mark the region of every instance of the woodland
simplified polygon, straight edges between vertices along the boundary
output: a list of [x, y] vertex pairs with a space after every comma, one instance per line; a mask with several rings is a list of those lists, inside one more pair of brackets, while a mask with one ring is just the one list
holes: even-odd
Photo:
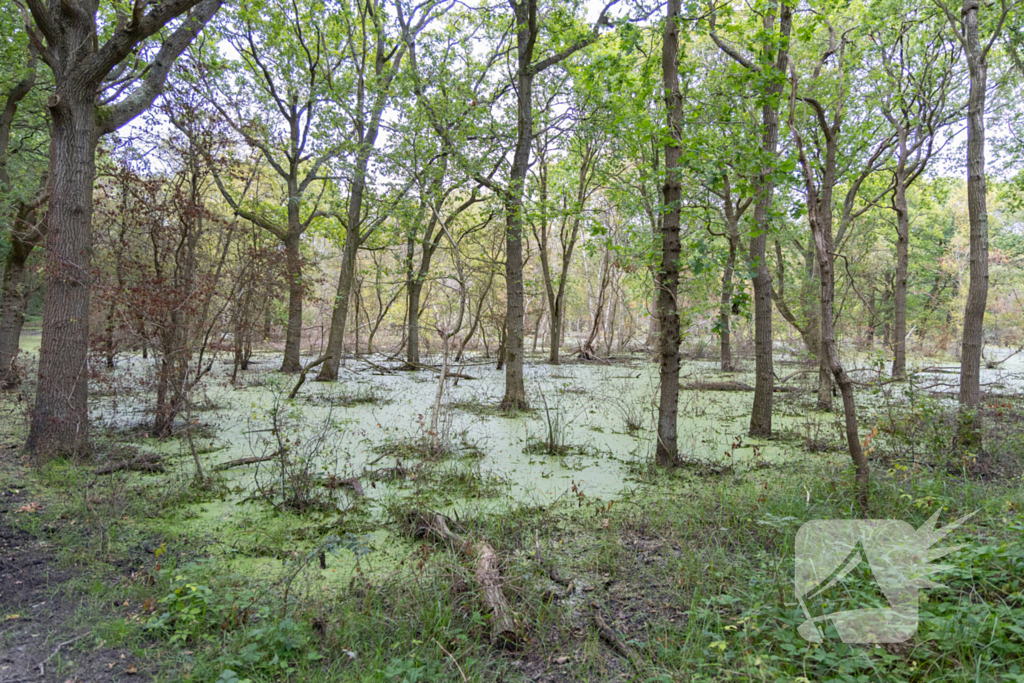
[[[0, 681], [465, 681], [1024, 681], [1024, 95], [1024, 4], [1019, 0], [608, 0], [0, 0]], [[915, 555], [915, 632], [901, 642], [843, 643], [840, 612], [888, 607], [866, 564], [848, 569], [811, 597], [794, 580], [801, 525], [827, 520], [901, 520], [946, 547]]]

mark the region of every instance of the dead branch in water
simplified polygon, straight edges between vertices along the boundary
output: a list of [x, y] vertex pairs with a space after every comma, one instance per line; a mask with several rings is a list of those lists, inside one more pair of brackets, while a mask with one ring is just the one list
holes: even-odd
[[137, 457], [131, 460], [127, 460], [109, 464], [97, 469], [95, 473], [98, 475], [110, 474], [121, 471], [160, 472], [165, 471], [161, 462], [161, 456], [152, 454], [145, 454]]
[[476, 564], [475, 577], [482, 590], [482, 599], [491, 615], [491, 643], [508, 648], [517, 648], [521, 640], [508, 603], [501, 589], [500, 558], [491, 546], [483, 541], [473, 542], [451, 531], [444, 516], [438, 513], [424, 512], [417, 512], [412, 515], [413, 533], [416, 538], [425, 538], [430, 535], [449, 544], [461, 555], [473, 558]]
[[312, 369], [320, 365], [328, 360], [332, 357], [331, 354], [324, 354], [307, 365], [302, 367], [298, 381], [288, 396], [288, 399], [294, 399], [297, 395], [299, 390], [304, 383], [308, 372]]
[[262, 456], [254, 456], [237, 459], [218, 464], [212, 468], [215, 471], [220, 471], [250, 464], [255, 464], [270, 461], [278, 458], [284, 453], [282, 448], [270, 454]]

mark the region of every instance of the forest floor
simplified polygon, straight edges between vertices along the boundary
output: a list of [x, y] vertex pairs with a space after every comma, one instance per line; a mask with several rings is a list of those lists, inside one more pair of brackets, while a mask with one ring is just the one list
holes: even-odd
[[[743, 467], [707, 461], [665, 473], [618, 452], [626, 433], [599, 428], [545, 453], [542, 438], [550, 409], [527, 417], [492, 415], [485, 399], [462, 401], [475, 425], [507, 424], [524, 444], [518, 470], [499, 476], [479, 465], [489, 442], [438, 453], [422, 451], [423, 440], [359, 433], [366, 460], [382, 469], [359, 474], [366, 496], [325, 485], [317, 469], [291, 471], [283, 478], [246, 467], [208, 476], [228, 452], [204, 441], [201, 450], [208, 477], [198, 482], [184, 437], [157, 443], [139, 431], [96, 432], [97, 463], [158, 453], [162, 471], [98, 474], [93, 463], [60, 462], [31, 470], [17, 447], [24, 438], [23, 403], [7, 396], [0, 430], [0, 651], [0, 683], [39, 681], [477, 681], [1024, 681], [1024, 403], [1006, 397], [985, 407], [985, 452], [963, 454], [950, 443], [954, 418], [946, 403], [917, 396], [866, 413], [864, 434], [873, 464], [872, 517], [906, 520], [916, 528], [940, 510], [939, 526], [970, 512], [978, 512], [943, 544], [966, 546], [942, 560], [953, 567], [936, 578], [947, 587], [924, 590], [918, 632], [906, 643], [882, 646], [808, 643], [795, 631], [805, 618], [792, 592], [795, 533], [806, 520], [856, 517], [834, 414], [812, 429], [763, 446]], [[477, 554], [433, 538], [415, 539], [408, 520], [427, 510], [444, 512], [453, 533], [493, 548], [516, 635], [514, 643], [492, 643], [493, 617], [478, 583]], [[331, 424], [395, 420], [366, 387], [316, 401], [340, 406]], [[810, 607], [823, 613], [868, 604], [879, 597], [853, 573]], [[204, 434], [255, 432], [252, 423], [228, 424], [222, 407], [202, 414]], [[711, 390], [683, 403], [698, 412], [718, 399], [728, 415], [732, 399]], [[579, 422], [570, 387], [543, 398]], [[700, 413], [691, 430], [718, 429], [715, 417]], [[802, 415], [806, 408], [795, 395], [779, 411]], [[542, 489], [566, 475], [563, 493], [549, 497]], [[282, 404], [306, 416], [314, 405], [308, 400]], [[303, 502], [274, 488], [286, 479]], [[429, 373], [422, 392], [432, 393]], [[739, 445], [725, 456], [739, 459]]]

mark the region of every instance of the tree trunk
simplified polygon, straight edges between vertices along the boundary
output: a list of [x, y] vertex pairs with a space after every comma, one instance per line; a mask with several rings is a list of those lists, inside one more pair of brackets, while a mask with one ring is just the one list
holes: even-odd
[[876, 289], [872, 281], [870, 288], [869, 296], [866, 301], [868, 320], [866, 332], [866, 344], [869, 350], [873, 350], [875, 337], [877, 309], [876, 306]]
[[60, 456], [83, 457], [88, 449], [88, 371], [87, 367], [91, 253], [92, 192], [95, 175], [95, 152], [98, 140], [93, 91], [77, 92], [73, 85], [51, 97], [51, 135], [49, 177], [51, 192], [47, 219], [49, 224], [45, 265], [46, 273], [43, 313], [44, 321], [39, 358], [38, 383], [27, 446], [37, 463]]
[[[848, 448], [855, 467], [855, 495], [858, 506], [863, 514], [868, 512], [869, 467], [860, 442], [852, 382], [840, 362], [834, 331], [833, 303], [834, 297], [834, 277], [831, 254], [834, 250], [830, 228], [826, 224], [822, 225], [811, 215], [810, 220], [815, 241], [821, 284], [820, 306], [821, 316], [821, 353], [838, 386], [842, 397]], [[829, 207], [823, 207], [827, 212]]]
[[733, 277], [737, 248], [737, 242], [730, 233], [729, 237], [729, 250], [722, 277], [722, 289], [720, 301], [719, 327], [720, 345], [720, 368], [722, 372], [732, 372], [734, 368], [731, 349], [731, 317], [733, 290]]
[[894, 337], [893, 342], [894, 358], [892, 366], [892, 377], [896, 379], [904, 379], [906, 375], [907, 300], [907, 286], [909, 255], [909, 216], [906, 195], [906, 183], [902, 172], [897, 172], [892, 203], [897, 217], [897, 239], [896, 272], [893, 283], [894, 293]]
[[420, 363], [419, 334], [420, 302], [420, 297], [422, 289], [422, 283], [410, 277], [407, 282], [408, 298], [407, 304], [408, 308], [407, 315], [407, 362], [411, 365]]
[[[748, 433], [752, 436], [768, 437], [772, 435], [772, 409], [774, 388], [771, 275], [766, 256], [767, 236], [772, 227], [771, 210], [774, 191], [773, 167], [767, 166], [760, 169], [755, 186], [756, 198], [754, 210], [754, 222], [758, 233], [750, 240], [748, 268], [755, 273], [752, 281], [754, 294], [755, 390]], [[777, 155], [779, 126], [778, 105], [777, 99], [782, 92], [788, 55], [788, 41], [792, 23], [791, 7], [783, 0], [780, 5], [779, 47], [775, 56], [774, 73], [764, 88], [762, 107], [762, 151], [766, 159], [774, 159]], [[766, 30], [773, 33], [775, 18], [774, 13], [769, 13], [764, 20]]]
[[316, 381], [335, 381], [338, 377], [338, 371], [343, 350], [346, 321], [350, 296], [355, 274], [359, 240], [357, 231], [349, 227], [346, 233], [338, 285], [332, 316], [326, 353], [330, 356], [321, 366]]
[[20, 384], [21, 378], [17, 364], [20, 336], [24, 322], [28, 296], [27, 283], [27, 262], [32, 246], [14, 238], [7, 254], [3, 276], [2, 294], [0, 293], [0, 351], [0, 388], [7, 389], [14, 388]]
[[970, 92], [968, 106], [968, 179], [967, 186], [970, 232], [970, 273], [962, 336], [959, 402], [964, 415], [961, 420], [961, 446], [981, 446], [980, 419], [975, 410], [980, 402], [980, 365], [983, 340], [983, 325], [987, 299], [989, 274], [988, 259], [988, 221], [986, 197], [985, 156], [985, 113], [987, 80], [986, 45], [980, 41], [978, 26], [979, 0], [964, 0], [961, 14], [967, 48], [966, 53], [970, 77]]
[[665, 213], [663, 218], [661, 236], [661, 263], [658, 275], [659, 282], [657, 305], [660, 331], [659, 404], [655, 463], [660, 466], [674, 466], [679, 460], [677, 439], [678, 419], [680, 323], [677, 301], [681, 245], [680, 236], [680, 209], [681, 187], [679, 175], [681, 164], [681, 150], [679, 143], [682, 133], [682, 100], [679, 89], [678, 65], [679, 31], [681, 0], [668, 0], [667, 18], [665, 27], [662, 57], [663, 82], [668, 113], [668, 131], [670, 138], [665, 145], [665, 182], [663, 190]]
[[[300, 248], [300, 232], [296, 230], [290, 230], [285, 244], [286, 256], [286, 273], [288, 280], [289, 299], [288, 304], [288, 319], [283, 362], [281, 372], [292, 373], [301, 371], [301, 341], [303, 322], [302, 314], [303, 300], [302, 262]], [[296, 222], [298, 218], [298, 208], [289, 205], [289, 215], [294, 209]]]

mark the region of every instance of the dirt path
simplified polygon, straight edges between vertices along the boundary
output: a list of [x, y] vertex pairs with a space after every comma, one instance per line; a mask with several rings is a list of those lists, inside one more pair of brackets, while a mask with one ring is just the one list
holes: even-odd
[[0, 452], [0, 683], [59, 682], [82, 682], [145, 681], [150, 679], [128, 647], [110, 648], [102, 647], [89, 625], [101, 620], [83, 619], [76, 613], [84, 603], [84, 596], [77, 594], [71, 582], [82, 577], [88, 568], [61, 566], [52, 543], [47, 540], [45, 530], [36, 535], [24, 531], [18, 516], [40, 514], [43, 503], [32, 496], [30, 474], [22, 464], [16, 449], [5, 449]]

